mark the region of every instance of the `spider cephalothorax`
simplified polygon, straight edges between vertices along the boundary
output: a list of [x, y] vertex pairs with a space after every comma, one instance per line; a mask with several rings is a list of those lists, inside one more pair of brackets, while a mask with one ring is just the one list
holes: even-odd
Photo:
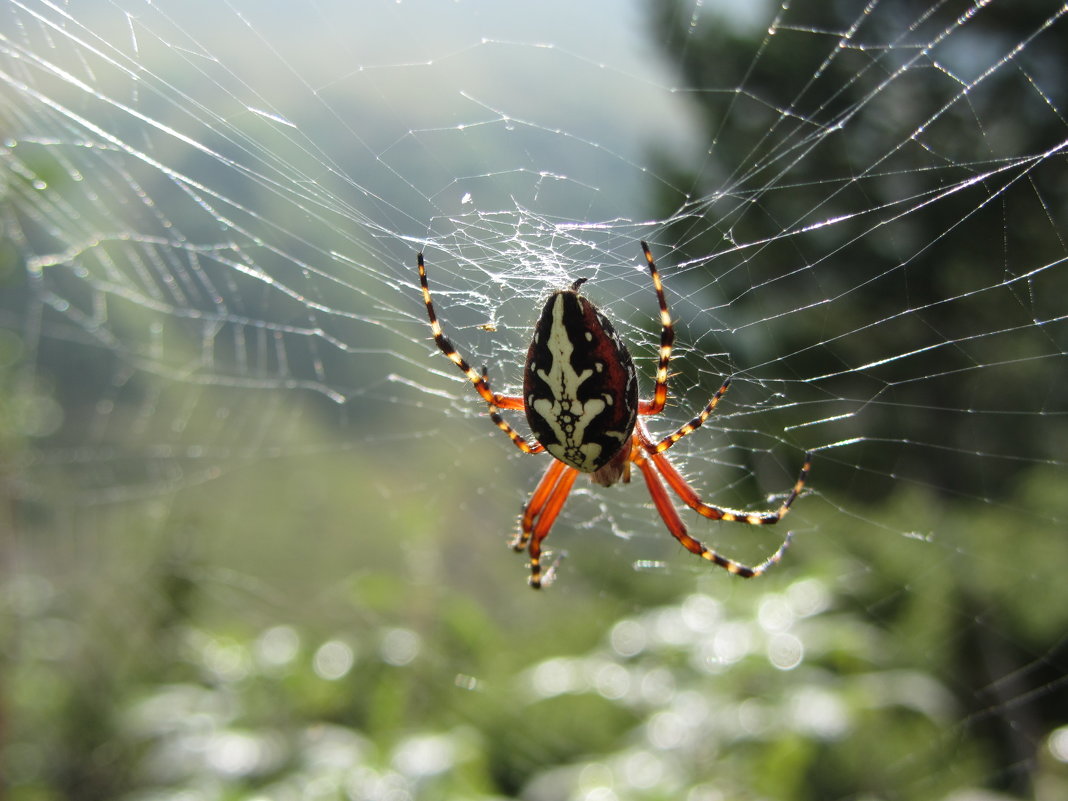
[[[688, 550], [744, 578], [760, 575], [779, 560], [790, 542], [789, 532], [778, 550], [762, 563], [752, 568], [722, 556], [691, 537], [667, 493], [664, 482], [690, 507], [706, 518], [757, 525], [778, 523], [803, 489], [810, 469], [811, 453], [807, 453], [798, 478], [783, 504], [775, 511], [745, 512], [705, 504], [666, 457], [665, 451], [706, 422], [731, 383], [728, 377], [700, 414], [668, 436], [655, 442], [639, 417], [660, 414], [666, 404], [668, 368], [675, 335], [660, 276], [646, 242], [642, 246], [660, 308], [661, 339], [653, 400], [639, 401], [636, 373], [630, 354], [608, 318], [578, 291], [585, 279], [576, 280], [570, 288], [554, 292], [547, 300], [536, 325], [526, 359], [523, 397], [499, 395], [490, 388], [487, 371], [475, 372], [444, 335], [433, 306], [421, 252], [417, 259], [423, 295], [435, 341], [444, 354], [460, 368], [489, 406], [491, 420], [525, 453], [547, 452], [554, 457], [523, 511], [520, 532], [511, 544], [517, 551], [529, 550], [532, 587], [541, 587], [540, 546], [561, 510], [580, 471], [589, 474], [594, 482], [606, 486], [629, 480], [631, 463], [639, 467], [658, 512], [674, 537]], [[536, 441], [529, 444], [499, 413], [503, 410], [523, 410]]]

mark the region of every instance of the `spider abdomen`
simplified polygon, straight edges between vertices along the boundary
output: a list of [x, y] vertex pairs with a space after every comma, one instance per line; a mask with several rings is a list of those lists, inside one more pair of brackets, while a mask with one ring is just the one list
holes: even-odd
[[631, 439], [637, 415], [638, 393], [636, 372], [630, 354], [609, 320], [588, 300], [578, 293], [579, 280], [571, 289], [556, 292], [548, 299], [536, 325], [527, 357], [524, 374], [524, 398], [527, 421], [535, 437], [553, 457], [582, 472], [594, 473], [606, 465]]

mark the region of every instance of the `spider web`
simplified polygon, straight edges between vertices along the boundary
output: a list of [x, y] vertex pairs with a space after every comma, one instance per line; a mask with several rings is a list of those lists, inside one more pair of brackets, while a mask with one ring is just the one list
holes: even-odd
[[[979, 769], [980, 784], [1020, 795], [1065, 774], [1063, 561], [1066, 382], [1066, 6], [1053, 2], [556, 4], [521, 13], [494, 3], [318, 3], [287, 10], [248, 2], [25, 2], [0, 10], [3, 252], [0, 256], [5, 479], [13, 526], [5, 557], [23, 579], [54, 562], [89, 581], [71, 560], [120, 530], [139, 533], [122, 582], [166, 554], [197, 552], [199, 576], [223, 595], [249, 595], [263, 625], [277, 620], [296, 579], [247, 555], [260, 546], [277, 554], [358, 540], [304, 561], [299, 572], [320, 590], [305, 615], [328, 631], [344, 628], [339, 605], [351, 571], [405, 572], [458, 593], [494, 574], [473, 596], [509, 615], [533, 615], [519, 564], [498, 553], [544, 461], [522, 456], [486, 421], [484, 404], [433, 344], [418, 288], [414, 254], [424, 251], [438, 313], [455, 345], [505, 393], [517, 392], [532, 323], [547, 293], [579, 278], [631, 347], [648, 397], [660, 342], [655, 299], [637, 242], [647, 239], [660, 265], [677, 332], [669, 408], [649, 426], [665, 434], [692, 417], [729, 375], [733, 386], [709, 424], [671, 449], [672, 459], [710, 502], [754, 510], [776, 507], [791, 487], [805, 449], [816, 451], [810, 488], [789, 516], [802, 572], [792, 574], [796, 612], [817, 582], [874, 630], [942, 585], [940, 637], [979, 650], [987, 671], [939, 728], [943, 742], [990, 726], [1014, 756]], [[692, 622], [705, 598], [738, 592], [741, 605], [769, 614], [758, 588], [735, 589], [676, 552], [638, 483], [626, 488], [577, 488], [553, 534], [560, 603], [585, 587], [624, 580], [693, 590], [681, 619]], [[686, 518], [697, 537], [753, 563], [778, 547], [782, 534], [704, 525]], [[934, 797], [975, 783], [936, 783], [937, 766], [900, 754], [886, 768], [901, 797]], [[309, 528], [274, 530], [262, 489], [280, 485], [309, 510]], [[544, 662], [530, 675], [541, 698], [580, 690], [578, 662]], [[604, 759], [620, 798], [654, 780], [628, 772], [635, 751]], [[797, 728], [834, 740], [826, 703], [808, 696]], [[925, 671], [943, 658], [918, 652], [870, 657], [879, 669]], [[655, 628], [638, 600], [612, 634], [617, 656], [627, 654], [627, 632]], [[543, 769], [529, 789], [602, 785]], [[314, 511], [340, 500], [350, 510], [347, 525], [323, 522]], [[383, 661], [404, 646], [383, 613]], [[41, 585], [27, 579], [11, 591], [21, 611]], [[224, 532], [219, 550], [202, 550], [196, 531]], [[680, 750], [666, 734], [644, 756]]]

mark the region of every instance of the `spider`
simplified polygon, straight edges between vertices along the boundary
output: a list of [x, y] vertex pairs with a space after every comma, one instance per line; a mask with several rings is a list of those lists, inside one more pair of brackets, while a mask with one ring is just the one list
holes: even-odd
[[[441, 351], [461, 370], [487, 404], [491, 421], [524, 453], [535, 454], [546, 450], [553, 458], [522, 512], [520, 531], [510, 545], [516, 552], [529, 551], [531, 587], [542, 587], [541, 551], [543, 542], [562, 509], [579, 473], [588, 473], [595, 484], [606, 486], [630, 481], [631, 463], [637, 466], [644, 478], [654, 505], [670, 533], [691, 552], [743, 578], [758, 577], [779, 561], [792, 539], [789, 531], [780, 547], [762, 563], [752, 567], [726, 558], [689, 535], [665, 488], [665, 482], [685, 504], [706, 518], [755, 525], [775, 524], [786, 514], [804, 487], [810, 471], [812, 452], [806, 453], [800, 473], [785, 502], [775, 511], [747, 512], [706, 504], [667, 458], [666, 450], [704, 424], [732, 383], [728, 377], [697, 416], [659, 441], [651, 437], [642, 417], [660, 414], [666, 405], [668, 370], [675, 335], [659, 272], [646, 241], [641, 243], [660, 309], [661, 338], [653, 399], [639, 401], [636, 372], [629, 351], [606, 316], [578, 291], [586, 278], [550, 295], [535, 326], [525, 363], [523, 396], [498, 395], [490, 386], [487, 368], [475, 371], [444, 334], [432, 301], [422, 252], [417, 258], [422, 293], [435, 342]], [[502, 417], [501, 410], [523, 410], [535, 441], [530, 443]]]

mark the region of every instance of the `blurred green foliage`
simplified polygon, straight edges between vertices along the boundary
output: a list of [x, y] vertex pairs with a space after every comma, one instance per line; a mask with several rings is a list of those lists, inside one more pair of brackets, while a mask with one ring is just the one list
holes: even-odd
[[[944, 799], [972, 788], [1044, 788], [1033, 797], [1056, 799], [1068, 788], [1068, 767], [1040, 754], [1065, 715], [1058, 661], [1068, 615], [1064, 584], [1068, 553], [1048, 547], [1056, 533], [1045, 517], [1057, 475], [1041, 468], [1027, 474], [1008, 501], [975, 514], [974, 506], [906, 490], [863, 512], [869, 533], [883, 520], [937, 518], [937, 532], [884, 529], [883, 536], [855, 536], [858, 521], [835, 506], [831, 489], [802, 497], [794, 513], [796, 544], [782, 564], [762, 579], [748, 583], [702, 565], [664, 535], [625, 543], [602, 531], [553, 533], [569, 553], [557, 583], [539, 594], [525, 588], [522, 560], [505, 548], [516, 490], [477, 494], [478, 453], [501, 444], [486, 436], [465, 452], [472, 465], [447, 473], [419, 446], [268, 459], [145, 503], [53, 509], [20, 521], [3, 596], [6, 741], [2, 766], [10, 799], [306, 798], [531, 799], [881, 798]], [[1020, 586], [1031, 580], [1047, 587], [1041, 608]], [[1020, 514], [1038, 498], [1044, 513], [1022, 526]], [[410, 466], [415, 458], [431, 479], [420, 489]], [[658, 568], [629, 569], [635, 558], [652, 556]], [[402, 486], [408, 494], [395, 504], [389, 488]], [[497, 530], [472, 530], [477, 515]], [[329, 435], [308, 425], [309, 442]], [[1011, 555], [1003, 552], [1006, 531], [1013, 531]]]

